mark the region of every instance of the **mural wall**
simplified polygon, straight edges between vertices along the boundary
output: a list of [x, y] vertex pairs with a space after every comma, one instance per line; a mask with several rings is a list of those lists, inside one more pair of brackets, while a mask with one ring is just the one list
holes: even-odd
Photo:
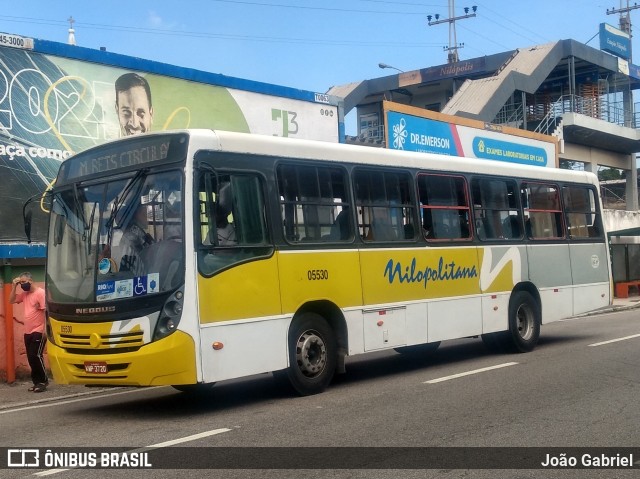
[[[21, 214], [23, 205], [30, 196], [40, 197], [55, 177], [60, 163], [74, 153], [125, 135], [179, 128], [207, 128], [337, 142], [339, 138], [339, 117], [337, 103], [325, 95], [212, 74], [84, 48], [29, 39], [13, 42], [17, 47], [0, 46], [0, 208], [0, 241], [26, 241]], [[33, 219], [32, 241], [44, 241], [46, 237], [46, 214], [37, 206]]]

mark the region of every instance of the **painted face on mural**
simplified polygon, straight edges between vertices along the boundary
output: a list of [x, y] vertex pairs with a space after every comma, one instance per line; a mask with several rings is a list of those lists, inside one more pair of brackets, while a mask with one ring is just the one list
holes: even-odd
[[143, 86], [135, 86], [127, 90], [119, 92], [117, 94], [116, 108], [122, 132], [125, 136], [141, 134], [150, 131], [153, 120], [153, 109], [149, 104], [149, 100]]

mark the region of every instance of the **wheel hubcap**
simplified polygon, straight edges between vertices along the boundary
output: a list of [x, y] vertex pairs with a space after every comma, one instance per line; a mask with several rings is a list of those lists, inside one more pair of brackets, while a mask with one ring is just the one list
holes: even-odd
[[525, 305], [521, 305], [518, 309], [516, 317], [517, 319], [517, 325], [518, 333], [521, 338], [526, 341], [530, 339], [533, 335], [534, 323], [533, 311]]
[[323, 370], [327, 361], [327, 353], [325, 343], [316, 331], [305, 331], [299, 338], [297, 342], [296, 353], [296, 359], [300, 370], [306, 377], [314, 377], [320, 374]]

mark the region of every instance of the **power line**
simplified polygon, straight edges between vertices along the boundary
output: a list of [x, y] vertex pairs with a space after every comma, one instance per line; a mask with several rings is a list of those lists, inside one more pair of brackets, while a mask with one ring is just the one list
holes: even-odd
[[[381, 41], [367, 41], [333, 40], [325, 38], [320, 39], [264, 36], [233, 34], [227, 34], [206, 32], [169, 30], [163, 29], [100, 24], [94, 23], [75, 21], [77, 27], [85, 26], [95, 30], [101, 30], [145, 34], [199, 38], [207, 38], [246, 41], [252, 41], [276, 43], [299, 43], [315, 45], [346, 46], [375, 47], [373, 46], [416, 48], [435, 48], [441, 45], [437, 43], [416, 43]], [[67, 21], [54, 21], [30, 17], [0, 16], [0, 20], [12, 22], [51, 25], [66, 25]]]
[[[424, 15], [424, 12], [391, 11], [383, 11], [369, 10], [328, 7], [323, 7], [303, 5], [295, 4], [297, 5], [274, 3], [264, 3], [246, 0], [209, 0], [213, 2], [232, 4], [282, 8], [297, 9], [320, 11], [329, 11], [347, 13], [355, 13], [380, 14], [387, 15], [391, 14], [398, 15]], [[393, 2], [383, 2], [392, 5], [396, 5], [399, 3]], [[414, 5], [418, 7], [423, 5]]]
[[[510, 24], [515, 26], [520, 30], [524, 30], [537, 36], [544, 41], [549, 41], [546, 39], [537, 32], [530, 29], [523, 25], [517, 24], [507, 17], [492, 9], [488, 7], [481, 2], [477, 2], [479, 6], [486, 10], [490, 12], [494, 15], [500, 17], [505, 20]], [[521, 31], [517, 31], [502, 23], [494, 22], [498, 24], [502, 28], [506, 29], [534, 43], [538, 43], [536, 40], [532, 40], [524, 35]]]

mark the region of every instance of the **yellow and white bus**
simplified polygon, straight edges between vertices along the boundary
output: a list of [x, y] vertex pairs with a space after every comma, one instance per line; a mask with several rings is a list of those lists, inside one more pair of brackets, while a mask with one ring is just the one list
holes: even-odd
[[426, 154], [207, 130], [156, 133], [118, 140], [83, 152], [63, 162], [53, 189], [47, 255], [48, 353], [55, 380], [60, 383], [135, 386], [172, 385], [181, 390], [204, 388], [218, 381], [269, 372], [285, 377], [300, 395], [322, 392], [336, 373], [345, 371], [345, 357], [389, 348], [411, 353], [432, 351], [442, 340], [480, 336], [490, 348], [528, 352], [537, 344], [541, 325], [608, 306], [612, 298], [610, 264], [596, 176], [587, 173]]

